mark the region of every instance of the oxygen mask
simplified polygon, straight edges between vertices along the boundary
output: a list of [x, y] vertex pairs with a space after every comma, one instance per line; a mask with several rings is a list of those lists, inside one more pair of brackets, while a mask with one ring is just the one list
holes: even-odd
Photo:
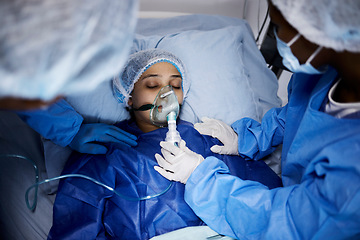
[[[171, 113], [173, 112], [175, 116], [175, 121], [179, 113], [179, 109], [180, 109], [177, 97], [173, 90], [172, 86], [168, 85], [160, 89], [160, 90], [156, 97], [154, 101], [153, 106], [150, 111], [150, 119], [153, 124], [160, 127], [164, 127], [168, 125], [168, 121], [167, 116]], [[174, 119], [174, 117], [171, 118]]]
[[166, 135], [165, 141], [170, 142], [176, 145], [180, 142], [181, 138], [179, 133], [176, 129], [176, 120], [179, 113], [179, 108], [178, 100], [171, 86], [168, 85], [162, 88], [155, 99], [153, 106], [150, 111], [150, 119], [153, 124], [161, 127], [168, 126], [168, 131]]

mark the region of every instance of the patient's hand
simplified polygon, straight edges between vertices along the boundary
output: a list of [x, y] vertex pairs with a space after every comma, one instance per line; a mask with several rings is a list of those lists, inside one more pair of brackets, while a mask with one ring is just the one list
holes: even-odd
[[192, 173], [196, 168], [204, 159], [201, 155], [194, 152], [187, 148], [185, 140], [180, 140], [179, 148], [170, 142], [160, 142], [161, 150], [163, 156], [156, 154], [155, 157], [160, 167], [156, 166], [153, 168], [166, 178], [170, 180], [178, 181], [185, 184]]
[[132, 146], [137, 146], [136, 136], [124, 131], [119, 128], [112, 125], [101, 123], [95, 123], [93, 124], [82, 124], [79, 131], [69, 145], [73, 149], [81, 153], [98, 154], [104, 154], [107, 152], [107, 148], [101, 143], [107, 143], [111, 142], [120, 143], [126, 144]]
[[204, 135], [208, 135], [218, 139], [224, 146], [215, 145], [210, 148], [211, 151], [215, 153], [233, 155], [239, 155], [238, 150], [238, 136], [236, 132], [228, 125], [220, 120], [212, 119], [205, 117], [201, 119], [203, 123], [196, 123], [194, 126], [196, 130], [200, 133]]

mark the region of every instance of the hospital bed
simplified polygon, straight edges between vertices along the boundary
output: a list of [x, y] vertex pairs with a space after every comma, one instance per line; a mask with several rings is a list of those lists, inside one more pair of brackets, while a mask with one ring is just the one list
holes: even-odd
[[[183, 60], [192, 83], [188, 98], [184, 104], [180, 117], [191, 122], [199, 122], [203, 116], [221, 119], [229, 124], [243, 117], [251, 117], [260, 121], [265, 112], [272, 107], [278, 107], [286, 102], [286, 91], [282, 90], [283, 96], [277, 97], [281, 67], [275, 60], [275, 55], [268, 56], [266, 51], [275, 47], [270, 44], [261, 44], [269, 41], [267, 30], [269, 25], [266, 1], [212, 0], [173, 0], [169, 1], [155, 0], [143, 0], [140, 5], [139, 19], [132, 52], [148, 48], [161, 48], [172, 52]], [[57, 181], [40, 185], [38, 192], [29, 191], [30, 206], [37, 197], [37, 205], [34, 211], [30, 211], [25, 202], [25, 193], [36, 180], [36, 170], [41, 180], [60, 175], [64, 164], [71, 151], [67, 148], [61, 148], [44, 139], [25, 124], [15, 113], [0, 110], [0, 239], [45, 239], [52, 223], [52, 209], [56, 193]], [[105, 82], [94, 92], [80, 96], [69, 96], [66, 100], [89, 122], [98, 122], [113, 123], [127, 118], [128, 114], [113, 98], [109, 82]], [[280, 155], [278, 150], [266, 160], [278, 174]], [[289, 76], [285, 74], [285, 80], [279, 87], [283, 89]], [[263, 32], [260, 30], [264, 22]]]

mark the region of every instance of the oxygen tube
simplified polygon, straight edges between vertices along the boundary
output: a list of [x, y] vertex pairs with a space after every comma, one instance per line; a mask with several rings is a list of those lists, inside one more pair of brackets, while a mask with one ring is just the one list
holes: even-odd
[[[59, 180], [60, 179], [72, 177], [81, 178], [86, 179], [94, 183], [111, 191], [116, 195], [126, 200], [131, 201], [138, 201], [147, 200], [158, 197], [166, 193], [170, 189], [174, 182], [171, 182], [162, 192], [151, 195], [136, 197], [132, 197], [121, 194], [113, 188], [91, 177], [81, 174], [68, 174], [43, 180], [44, 181], [39, 181], [39, 171], [37, 166], [35, 162], [31, 159], [21, 155], [13, 154], [0, 154], [0, 158], [14, 158], [26, 160], [30, 162], [33, 165], [35, 173], [35, 183], [28, 187], [25, 193], [25, 202], [27, 207], [30, 211], [34, 211], [36, 207], [38, 198], [37, 196], [38, 192], [39, 185], [53, 181]], [[32, 189], [35, 189], [34, 197], [31, 204], [29, 200], [29, 194]]]

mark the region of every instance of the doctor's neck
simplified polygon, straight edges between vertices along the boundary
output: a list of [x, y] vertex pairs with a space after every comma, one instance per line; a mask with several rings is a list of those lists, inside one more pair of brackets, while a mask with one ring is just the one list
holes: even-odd
[[331, 57], [331, 61], [330, 65], [337, 69], [339, 73], [341, 81], [340, 81], [337, 89], [335, 93], [334, 100], [341, 102], [347, 103], [352, 102], [360, 102], [360, 53], [354, 53], [345, 51], [343, 52], [334, 52], [334, 56]]

